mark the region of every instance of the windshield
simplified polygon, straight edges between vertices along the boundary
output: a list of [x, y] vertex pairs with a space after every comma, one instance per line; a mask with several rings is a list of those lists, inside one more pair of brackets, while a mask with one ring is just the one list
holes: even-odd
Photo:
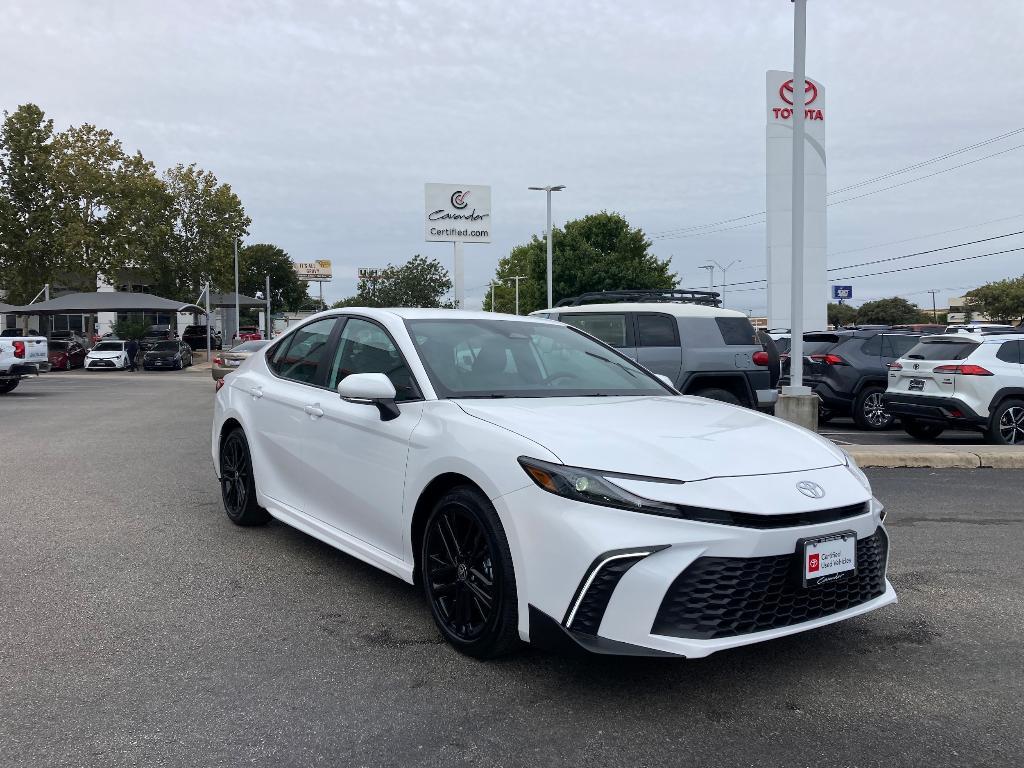
[[429, 320], [410, 320], [406, 323], [434, 389], [440, 397], [454, 398], [667, 395], [669, 390], [626, 358], [573, 329], [562, 325], [504, 320], [433, 319]]
[[103, 352], [122, 351], [124, 348], [124, 342], [117, 342], [107, 341], [97, 343], [93, 349], [93, 351]]
[[961, 360], [967, 358], [973, 351], [979, 347], [978, 343], [972, 340], [948, 339], [923, 339], [905, 355], [907, 359], [913, 359], [930, 361], [939, 360]]
[[179, 351], [179, 347], [178, 342], [172, 341], [161, 341], [163, 342], [158, 342], [153, 346], [152, 351]]

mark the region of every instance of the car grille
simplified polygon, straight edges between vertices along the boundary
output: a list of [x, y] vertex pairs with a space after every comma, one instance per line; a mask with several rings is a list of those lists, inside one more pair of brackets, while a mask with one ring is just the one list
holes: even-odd
[[94, 360], [90, 363], [90, 367], [108, 367], [112, 368], [115, 367], [115, 363], [113, 361], [105, 359], [97, 359], [99, 360]]
[[888, 540], [880, 527], [874, 534], [857, 541], [857, 573], [847, 579], [809, 588], [802, 587], [800, 568], [803, 559], [796, 554], [751, 558], [702, 557], [695, 561], [675, 579], [662, 602], [652, 629], [653, 634], [698, 639], [723, 638], [789, 626], [827, 616], [868, 602], [884, 593]]

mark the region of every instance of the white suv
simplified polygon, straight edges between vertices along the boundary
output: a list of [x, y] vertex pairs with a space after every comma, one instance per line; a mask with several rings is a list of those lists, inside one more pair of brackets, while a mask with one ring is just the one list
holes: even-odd
[[983, 430], [987, 442], [1002, 445], [1024, 445], [1024, 331], [964, 335], [941, 335], [925, 337], [903, 357], [891, 364], [884, 401], [889, 411], [899, 416], [907, 433], [916, 438], [927, 439], [936, 437], [947, 427]]

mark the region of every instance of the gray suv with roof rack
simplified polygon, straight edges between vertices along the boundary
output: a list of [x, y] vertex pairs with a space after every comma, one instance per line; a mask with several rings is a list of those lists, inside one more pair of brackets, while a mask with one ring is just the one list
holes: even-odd
[[[777, 399], [778, 357], [771, 339], [759, 337], [747, 316], [741, 312], [720, 308], [717, 293], [674, 290], [670, 291], [621, 291], [586, 294], [559, 302], [555, 307], [531, 314], [566, 323], [590, 334], [638, 362], [652, 372], [667, 377], [680, 392], [753, 408], [771, 408]], [[588, 302], [603, 299], [601, 303]]]

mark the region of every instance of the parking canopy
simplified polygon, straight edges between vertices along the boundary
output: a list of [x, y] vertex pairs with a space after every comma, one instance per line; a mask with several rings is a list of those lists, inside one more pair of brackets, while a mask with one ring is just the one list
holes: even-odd
[[0, 310], [15, 314], [46, 315], [109, 312], [206, 312], [201, 306], [144, 293], [99, 291], [93, 292], [67, 294], [50, 300], [19, 307], [10, 307]]
[[[211, 308], [228, 308], [236, 306], [236, 296], [238, 306], [243, 307], [262, 307], [267, 303], [263, 300], [235, 293], [226, 293], [222, 294], [214, 293], [210, 293], [210, 304]], [[202, 298], [199, 303], [203, 303]]]

